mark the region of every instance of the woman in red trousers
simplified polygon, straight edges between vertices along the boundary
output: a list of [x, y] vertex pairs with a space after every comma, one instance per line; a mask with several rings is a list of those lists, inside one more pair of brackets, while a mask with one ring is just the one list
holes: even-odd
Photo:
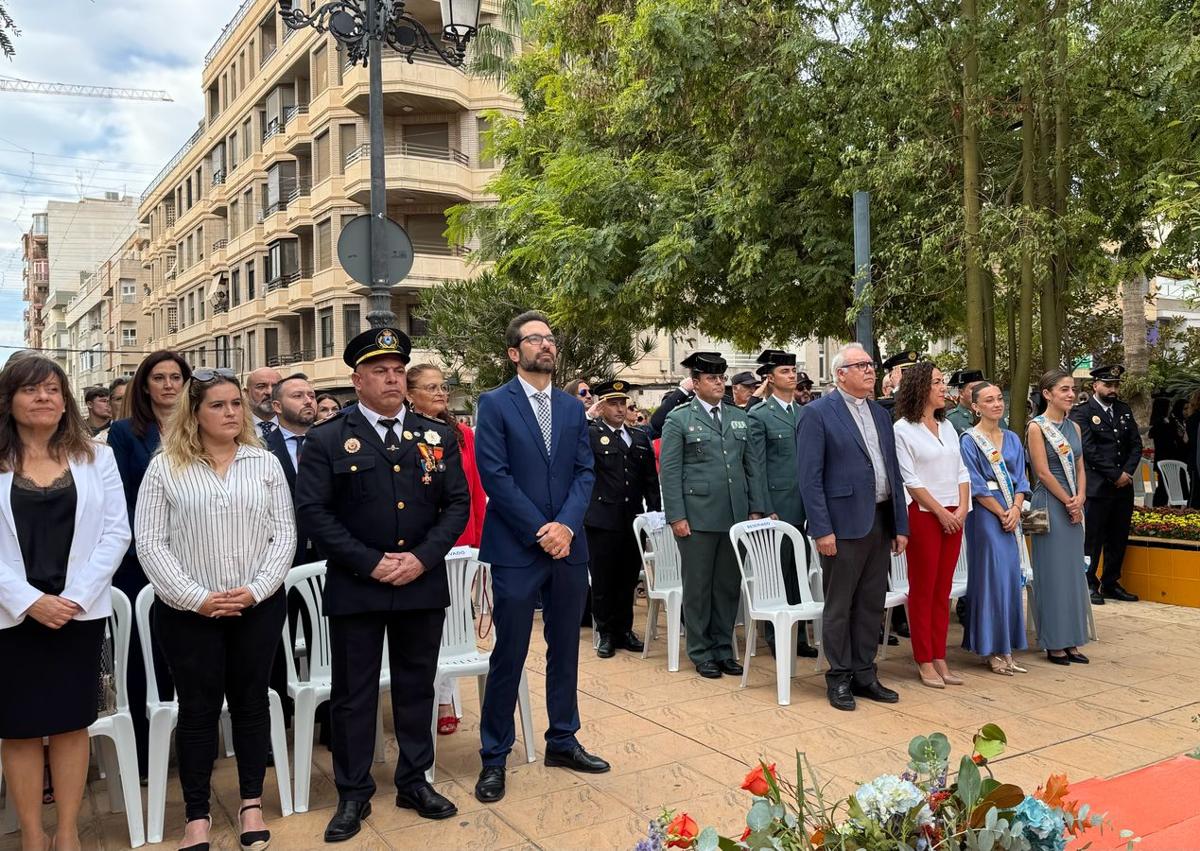
[[944, 415], [945, 380], [940, 370], [931, 362], [921, 362], [905, 370], [895, 403], [896, 422], [894, 428], [897, 455], [907, 494], [910, 534], [907, 550], [909, 590], [907, 607], [913, 654], [924, 686], [943, 689], [946, 684], [961, 685], [963, 680], [949, 669], [945, 660], [949, 613], [949, 596], [960, 549], [963, 528], [970, 506], [970, 475], [961, 457], [958, 434]]

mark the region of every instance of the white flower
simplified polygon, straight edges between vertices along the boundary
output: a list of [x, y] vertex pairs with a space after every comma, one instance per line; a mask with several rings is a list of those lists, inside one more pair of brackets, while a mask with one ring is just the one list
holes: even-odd
[[435, 431], [431, 430], [427, 430], [423, 436], [424, 441], [431, 446], [438, 446], [441, 442], [441, 436]]
[[924, 802], [925, 797], [919, 788], [912, 783], [893, 775], [883, 775], [859, 787], [855, 794], [855, 798], [867, 817], [884, 822], [895, 816], [903, 816], [915, 807]]

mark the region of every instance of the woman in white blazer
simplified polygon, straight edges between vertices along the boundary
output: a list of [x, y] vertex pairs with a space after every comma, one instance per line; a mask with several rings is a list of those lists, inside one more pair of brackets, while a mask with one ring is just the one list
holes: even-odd
[[49, 759], [56, 788], [57, 818], [53, 847], [67, 851], [80, 848], [78, 820], [89, 760], [88, 728], [97, 718], [101, 655], [105, 619], [111, 614], [111, 579], [129, 545], [130, 533], [120, 476], [111, 449], [92, 441], [61, 367], [42, 356], [27, 356], [10, 362], [0, 374], [0, 567], [0, 653], [4, 674], [0, 705], [0, 752], [9, 796], [20, 821], [23, 851], [42, 851], [49, 843], [42, 824], [43, 737], [49, 737]]

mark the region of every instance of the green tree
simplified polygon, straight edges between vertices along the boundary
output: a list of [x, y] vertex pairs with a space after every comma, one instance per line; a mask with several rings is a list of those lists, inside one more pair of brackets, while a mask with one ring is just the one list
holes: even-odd
[[21, 34], [15, 22], [6, 8], [6, 4], [0, 2], [0, 50], [6, 58], [11, 59], [15, 57], [15, 48], [12, 38]]

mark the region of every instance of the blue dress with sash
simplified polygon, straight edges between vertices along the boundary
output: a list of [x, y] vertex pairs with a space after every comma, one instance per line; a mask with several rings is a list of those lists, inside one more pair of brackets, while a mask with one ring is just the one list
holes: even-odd
[[[1014, 534], [1003, 531], [999, 518], [976, 502], [968, 515], [965, 527], [969, 571], [966, 600], [969, 615], [961, 646], [982, 656], [1009, 654], [1027, 647], [1022, 591], [1022, 572], [1017, 540]], [[1004, 506], [1005, 500], [992, 465], [969, 432], [960, 437], [961, 454], [971, 478], [972, 499], [991, 496]], [[1029, 493], [1024, 450], [1020, 438], [1011, 431], [1004, 430], [1001, 452], [1009, 475], [1011, 493]]]

